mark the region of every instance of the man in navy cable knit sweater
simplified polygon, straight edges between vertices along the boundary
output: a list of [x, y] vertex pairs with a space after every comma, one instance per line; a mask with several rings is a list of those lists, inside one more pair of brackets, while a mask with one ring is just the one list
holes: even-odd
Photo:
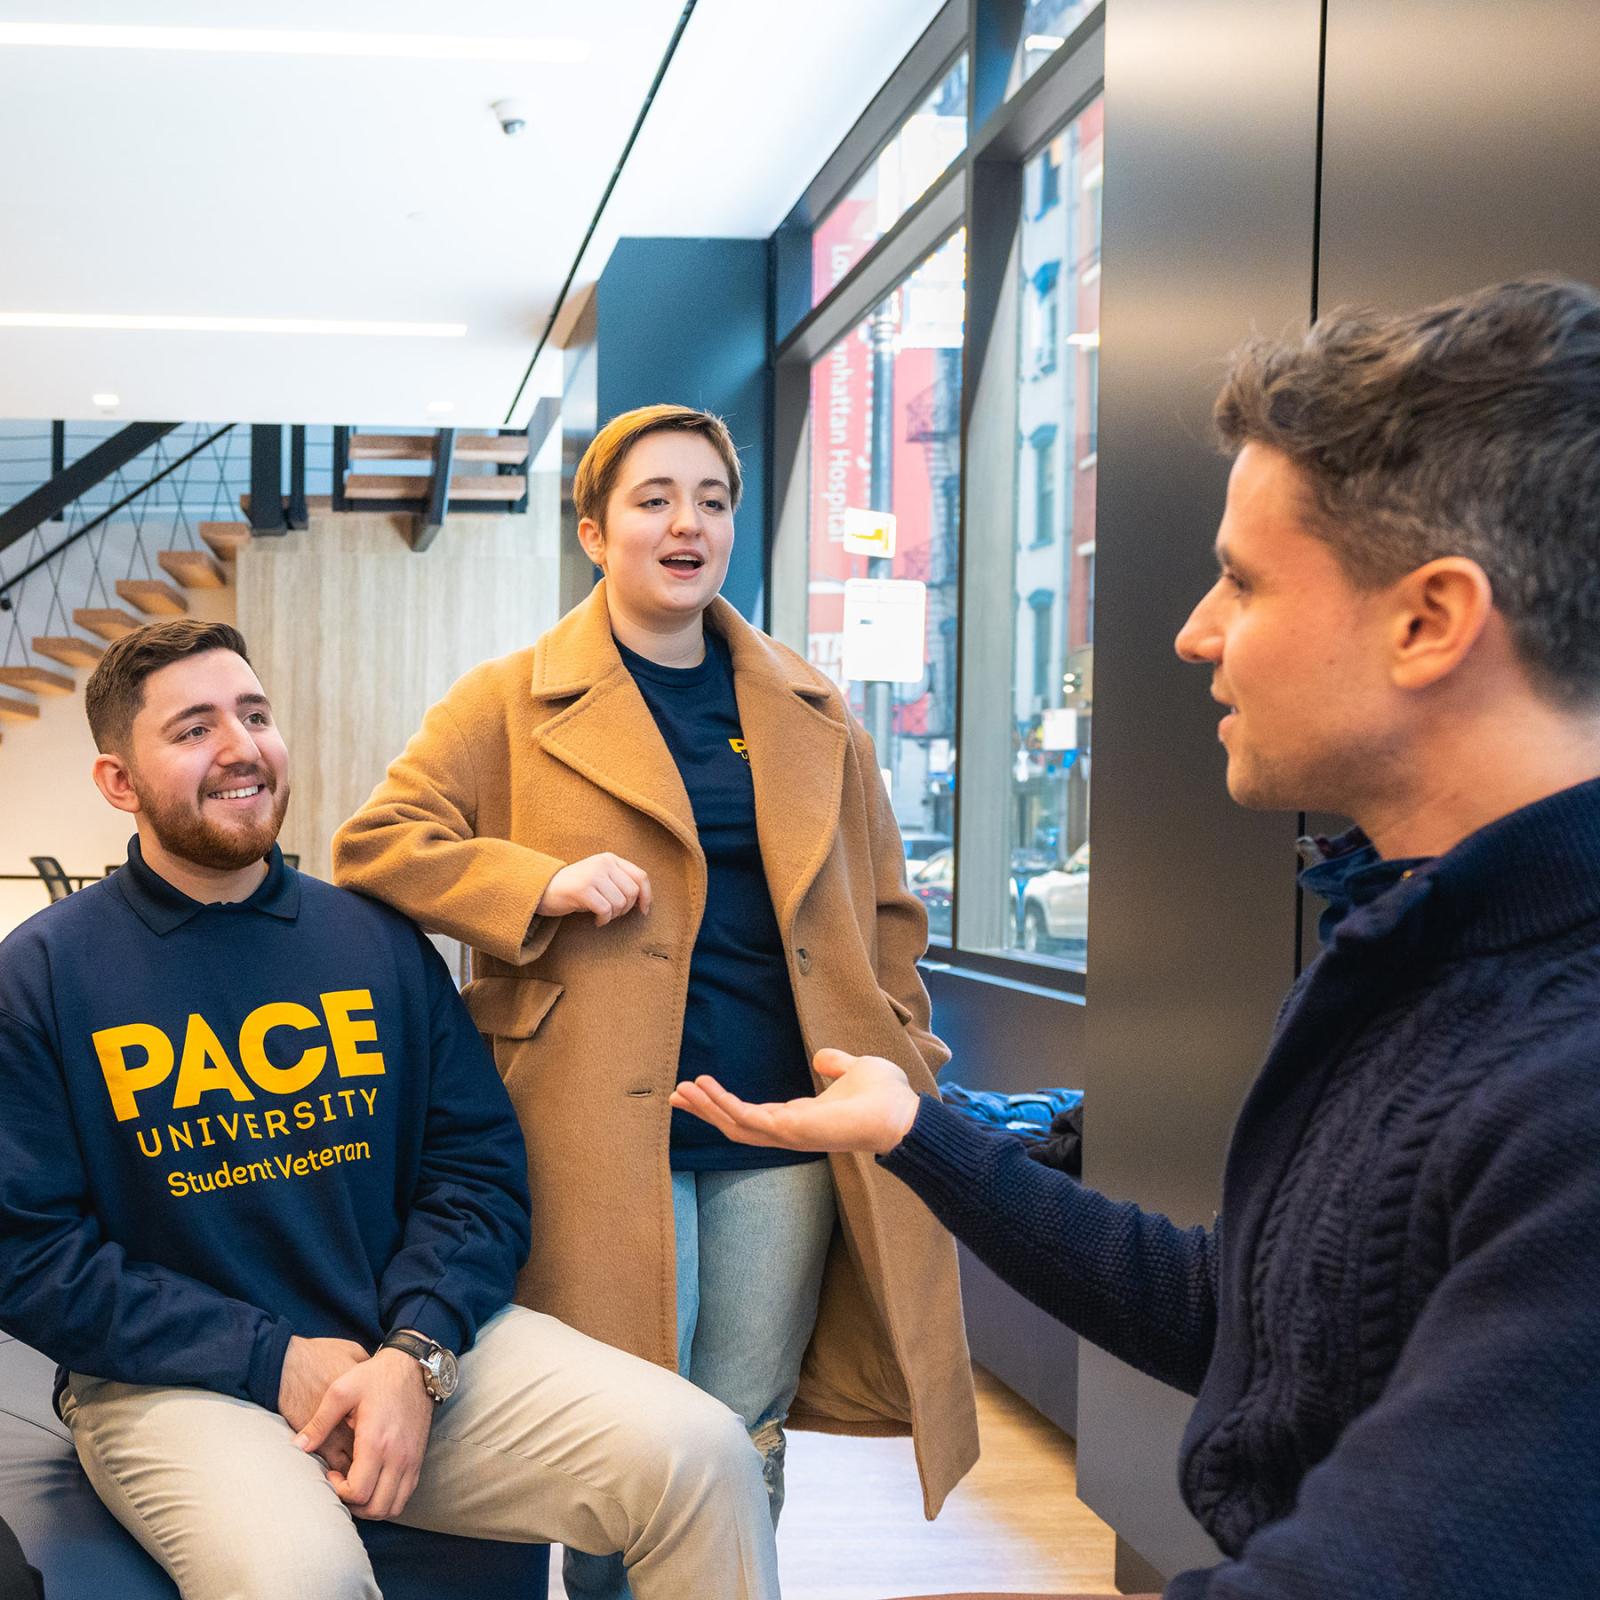
[[776, 1597], [775, 1547], [758, 1458], [734, 1414], [678, 1377], [508, 1301], [530, 1241], [525, 1145], [508, 1097], [443, 962], [412, 923], [382, 905], [292, 871], [275, 843], [289, 795], [287, 753], [240, 636], [230, 626], [181, 620], [140, 629], [108, 649], [85, 690], [101, 792], [138, 825], [124, 868], [32, 918], [0, 944], [0, 1326], [59, 1361], [57, 1404], [97, 1493], [191, 1600], [376, 1600], [378, 1590], [353, 1518], [390, 1519], [437, 1531], [624, 1553], [635, 1595]]
[[1222, 439], [1235, 458], [1216, 550], [1222, 574], [1177, 636], [1180, 656], [1210, 668], [1231, 795], [1246, 806], [1342, 812], [1359, 823], [1305, 877], [1329, 902], [1322, 951], [1293, 989], [1234, 1131], [1216, 1226], [1188, 1229], [1085, 1188], [911, 1090], [889, 1062], [824, 1051], [816, 1068], [834, 1082], [815, 1099], [748, 1107], [703, 1078], [676, 1098], [735, 1137], [801, 1148], [871, 1149], [995, 1270], [1047, 1310], [1127, 1362], [1197, 1396], [1179, 1466], [1184, 1498], [1227, 1559], [1172, 1580], [1168, 1600], [1527, 1600], [1600, 1594], [1600, 833], [1600, 292], [1576, 283], [1526, 279], [1412, 315], [1333, 314], [1301, 340], [1255, 343], [1239, 355], [1216, 407]]

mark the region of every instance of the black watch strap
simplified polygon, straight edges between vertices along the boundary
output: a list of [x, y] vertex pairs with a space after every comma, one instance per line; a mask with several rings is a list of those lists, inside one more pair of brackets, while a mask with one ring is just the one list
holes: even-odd
[[439, 1347], [433, 1342], [418, 1335], [402, 1331], [396, 1331], [387, 1336], [380, 1347], [396, 1349], [411, 1356], [419, 1361], [427, 1361]]

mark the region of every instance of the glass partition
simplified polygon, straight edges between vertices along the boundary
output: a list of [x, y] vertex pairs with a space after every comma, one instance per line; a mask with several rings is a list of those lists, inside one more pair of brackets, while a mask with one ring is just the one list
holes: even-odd
[[967, 136], [967, 57], [962, 54], [919, 107], [903, 123], [848, 192], [817, 225], [812, 236], [812, 302], [819, 302], [842, 280], [880, 237], [884, 236], [946, 170], [965, 145]]
[[950, 938], [957, 650], [960, 388], [965, 302], [965, 235], [959, 231], [812, 365], [810, 412], [810, 503], [807, 566], [807, 651], [810, 661], [838, 682], [874, 740], [878, 763], [904, 837], [912, 888], [928, 907], [934, 939]]
[[1098, 99], [1041, 149], [1025, 166], [1018, 253], [1020, 263], [1013, 568], [1014, 624], [1010, 702], [1013, 733], [1009, 787], [1007, 882], [993, 887], [1008, 902], [1006, 950], [1078, 967], [1086, 963], [1090, 767], [1092, 763], [1095, 520], [1103, 103]]

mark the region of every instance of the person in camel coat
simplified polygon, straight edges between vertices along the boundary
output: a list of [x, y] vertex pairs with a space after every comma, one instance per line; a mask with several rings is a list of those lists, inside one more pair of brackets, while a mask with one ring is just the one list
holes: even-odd
[[[606, 576], [533, 647], [482, 665], [454, 684], [334, 843], [335, 878], [472, 947], [473, 978], [464, 999], [493, 1052], [526, 1133], [535, 1236], [517, 1299], [590, 1335], [686, 1375], [739, 1411], [766, 1459], [774, 1516], [781, 1502], [783, 1425], [857, 1434], [912, 1434], [929, 1518], [978, 1456], [975, 1409], [953, 1243], [911, 1193], [859, 1153], [779, 1166], [671, 1110], [673, 1087], [716, 1057], [725, 1075], [798, 1079], [801, 1094], [826, 1082], [830, 1048], [885, 1056], [926, 1093], [949, 1053], [930, 1029], [930, 1002], [915, 965], [926, 948], [926, 912], [905, 886], [903, 847], [870, 739], [828, 677], [748, 623], [718, 595], [732, 542], [740, 469], [721, 421], [683, 407], [653, 407], [612, 420], [589, 448], [575, 486], [584, 548]], [[622, 1595], [619, 1568], [605, 1581], [568, 1568], [569, 1590]]]

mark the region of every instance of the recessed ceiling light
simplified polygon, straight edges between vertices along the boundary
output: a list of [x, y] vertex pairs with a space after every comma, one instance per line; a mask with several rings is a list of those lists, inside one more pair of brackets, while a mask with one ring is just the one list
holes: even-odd
[[592, 47], [589, 41], [567, 37], [521, 37], [200, 27], [169, 27], [89, 24], [0, 23], [0, 45], [51, 47], [323, 56], [504, 61], [569, 64], [587, 61]]
[[444, 415], [449, 413], [454, 409], [453, 402], [448, 400], [435, 400], [427, 403], [426, 410], [430, 415]]
[[354, 321], [296, 318], [242, 318], [201, 316], [31, 312], [0, 312], [0, 328], [72, 330], [185, 332], [436, 338], [458, 338], [468, 333], [466, 324], [386, 321]]
[[114, 409], [120, 406], [120, 397], [114, 393], [104, 392], [91, 395], [92, 404], [98, 408], [104, 410]]

